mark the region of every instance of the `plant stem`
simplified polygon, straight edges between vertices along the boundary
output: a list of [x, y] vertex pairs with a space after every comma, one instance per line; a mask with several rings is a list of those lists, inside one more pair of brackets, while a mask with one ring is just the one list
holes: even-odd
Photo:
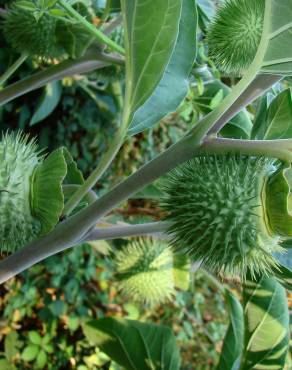
[[[73, 184], [66, 184], [62, 186], [65, 197], [67, 193], [71, 194], [75, 192], [79, 189], [81, 185]], [[88, 202], [90, 204], [97, 200], [97, 196], [94, 191], [91, 190], [85, 195], [84, 200]]]
[[121, 59], [111, 54], [100, 53], [95, 51], [96, 52], [91, 52], [80, 58], [73, 60], [67, 60], [57, 65], [52, 66], [43, 71], [37, 73], [32, 76], [28, 77], [9, 86], [0, 91], [0, 106], [1, 106], [14, 99], [27, 93], [37, 89], [51, 82], [59, 80], [65, 77], [74, 75], [75, 74], [81, 74], [105, 67], [111, 64], [122, 64], [125, 62]]
[[169, 225], [167, 222], [152, 222], [154, 223], [149, 223], [133, 225], [116, 226], [101, 228], [96, 228], [89, 232], [87, 236], [84, 238], [84, 242], [99, 240], [102, 236], [102, 240], [109, 240], [117, 238], [132, 237], [151, 235], [152, 236], [166, 232]]
[[292, 162], [292, 139], [270, 140], [247, 140], [229, 139], [209, 137], [204, 142], [202, 145], [202, 149], [208, 152], [217, 153], [227, 153], [233, 152], [248, 155], [253, 155], [258, 156], [262, 155], [280, 159], [288, 162]]
[[[85, 209], [59, 224], [55, 228], [51, 233], [32, 243], [6, 259], [0, 263], [0, 282], [4, 282], [13, 276], [43, 259], [47, 257], [79, 243], [88, 233], [90, 228], [94, 226], [97, 220], [105, 215], [109, 212], [116, 206], [147, 185], [165, 174], [176, 166], [193, 157], [200, 152], [202, 143], [206, 136], [206, 130], [200, 125], [200, 129], [196, 133], [193, 131], [150, 162], [140, 168], [140, 169], [99, 199]], [[232, 112], [228, 116], [228, 120], [234, 117], [250, 100], [251, 95], [254, 99], [262, 94], [262, 88], [258, 89], [256, 84], [248, 86], [249, 94], [245, 94], [245, 100], [233, 107]], [[217, 115], [219, 117], [210, 124], [207, 117], [201, 121], [207, 121], [209, 130], [217, 124], [218, 120], [223, 118], [225, 113]], [[235, 100], [231, 100], [232, 105]], [[224, 112], [228, 110], [227, 106]]]
[[78, 190], [71, 196], [65, 205], [63, 212], [63, 216], [69, 216], [71, 213], [84, 197], [93, 187], [101, 177], [108, 168], [112, 162], [118, 152], [124, 141], [126, 134], [126, 130], [121, 126], [118, 130], [114, 138], [107, 151], [101, 159], [98, 165], [95, 169], [87, 179], [84, 184], [80, 186]]
[[65, 9], [67, 10], [69, 15], [70, 15], [82, 24], [88, 31], [90, 33], [93, 35], [104, 44], [106, 44], [110, 49], [114, 50], [120, 54], [124, 56], [125, 52], [123, 48], [112, 40], [102, 32], [96, 28], [93, 24], [90, 23], [83, 17], [65, 0], [58, 0], [59, 4]]
[[[82, 243], [85, 239], [89, 241], [95, 240], [100, 240], [120, 238], [142, 235], [151, 235], [165, 231], [167, 224], [161, 223], [149, 223], [151, 224], [137, 225], [117, 226], [94, 229], [92, 232], [83, 238], [76, 239], [66, 243], [62, 242], [62, 238], [59, 237], [55, 238], [54, 242], [47, 243], [47, 237], [42, 238], [28, 246], [19, 250], [4, 260], [0, 262], [0, 284], [6, 281], [21, 272], [44, 259], [67, 249], [75, 245]], [[73, 235], [76, 230], [72, 230]]]
[[5, 83], [14, 73], [24, 62], [28, 57], [29, 56], [25, 53], [23, 53], [5, 72], [0, 78], [0, 89], [2, 88]]

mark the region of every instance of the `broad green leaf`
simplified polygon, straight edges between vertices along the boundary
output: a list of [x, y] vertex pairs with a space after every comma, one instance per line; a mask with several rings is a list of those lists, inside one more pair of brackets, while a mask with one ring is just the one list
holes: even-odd
[[30, 126], [34, 125], [40, 122], [50, 115], [54, 110], [57, 106], [59, 102], [61, 97], [62, 87], [61, 83], [58, 80], [57, 82], [53, 82], [48, 84], [45, 88], [45, 90], [41, 98], [37, 108], [30, 121]]
[[240, 302], [237, 299], [231, 292], [227, 291], [225, 293], [225, 299], [230, 319], [230, 323], [225, 336], [224, 340], [219, 364], [218, 365], [217, 370], [235, 370], [239, 368], [241, 354], [243, 349], [244, 331], [244, 320], [243, 309]]
[[251, 135], [251, 139], [255, 140], [258, 139], [263, 139], [265, 135], [265, 133], [267, 129], [267, 119], [268, 103], [268, 99], [267, 95], [264, 95], [263, 97], [259, 99], [257, 106], [257, 108]]
[[107, 7], [110, 12], [115, 11], [120, 11], [121, 7], [121, 1], [119, 0], [108, 0], [107, 3]]
[[37, 331], [30, 331], [28, 334], [29, 339], [31, 343], [38, 345], [41, 345], [42, 341], [42, 339], [40, 335]]
[[35, 11], [37, 9], [35, 3], [34, 5], [31, 1], [21, 0], [22, 1], [17, 1], [15, 4], [17, 7], [26, 11]]
[[63, 154], [66, 161], [67, 167], [67, 173], [65, 178], [64, 181], [65, 184], [71, 184], [82, 185], [84, 182], [84, 180], [82, 172], [78, 169], [77, 164], [74, 160], [71, 154], [68, 150], [68, 149], [64, 147], [63, 150]]
[[271, 140], [276, 139], [285, 139], [292, 138], [292, 98], [290, 89], [286, 89], [276, 96], [269, 107], [267, 115], [267, 128], [263, 139]]
[[[214, 106], [214, 102], [218, 101], [220, 97], [220, 91], [224, 97], [228, 95], [231, 89], [219, 80], [215, 80], [209, 82], [205, 84], [204, 89], [203, 95], [195, 99], [195, 103], [197, 103], [200, 110], [205, 114], [209, 113]], [[238, 114], [222, 129], [220, 134], [225, 137], [232, 138], [239, 138], [248, 139], [250, 136], [252, 128], [252, 123], [249, 115], [247, 111], [244, 109]], [[210, 79], [214, 77], [207, 75], [206, 83]]]
[[124, 114], [124, 120], [129, 126], [129, 134], [133, 135], [152, 126], [168, 113], [174, 111], [187, 93], [188, 85], [188, 78], [196, 53], [196, 35], [197, 21], [195, 1], [191, 0], [159, 0], [155, 2], [145, 2], [145, 0], [136, 0], [129, 3], [124, 0], [121, 5], [125, 16], [125, 42], [127, 55], [126, 76], [126, 96]]
[[264, 55], [261, 67], [261, 72], [268, 73], [284, 75], [292, 75], [292, 50], [291, 46], [292, 42], [292, 11], [291, 0], [265, 0], [265, 24], [263, 34], [263, 40], [266, 45], [266, 50], [263, 49]]
[[6, 359], [0, 359], [0, 369], [3, 370], [16, 370], [15, 366], [7, 361]]
[[89, 341], [98, 347], [116, 362], [128, 370], [178, 370], [180, 365], [180, 358], [174, 335], [168, 327], [130, 320], [109, 318], [105, 318], [97, 320], [93, 320], [87, 323], [84, 328], [84, 332]]
[[[19, 352], [19, 348], [21, 345], [21, 343], [18, 338], [18, 334], [16, 331], [12, 331], [5, 336], [4, 345], [4, 349], [6, 358], [11, 362], [12, 362]], [[1, 365], [0, 368], [1, 369], [2, 369]]]
[[257, 370], [283, 370], [286, 357], [289, 346], [290, 333], [289, 324], [289, 316], [288, 307], [285, 289], [274, 278], [262, 277], [258, 277], [255, 281], [251, 280], [246, 281], [243, 292], [245, 321], [245, 345], [241, 370], [252, 369]]
[[24, 351], [23, 351], [21, 356], [24, 361], [28, 361], [29, 362], [34, 360], [37, 356], [39, 352], [40, 348], [39, 346], [35, 345], [31, 344], [33, 345], [27, 345], [29, 346], [25, 347]]
[[43, 369], [45, 366], [47, 362], [47, 356], [44, 350], [41, 350], [38, 354], [37, 358], [36, 359], [36, 364], [38, 369]]

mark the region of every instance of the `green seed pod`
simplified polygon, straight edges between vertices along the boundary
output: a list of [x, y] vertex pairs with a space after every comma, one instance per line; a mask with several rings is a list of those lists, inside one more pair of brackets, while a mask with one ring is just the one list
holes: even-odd
[[238, 275], [244, 278], [248, 269], [252, 274], [261, 273], [269, 274], [276, 265], [272, 254], [277, 251], [281, 251], [280, 236], [271, 231], [267, 215], [265, 197], [267, 180], [277, 171], [278, 161], [261, 157], [253, 157], [229, 155], [222, 155], [218, 156], [204, 156], [193, 159], [172, 172], [165, 186], [166, 195], [162, 205], [163, 209], [169, 212], [165, 219], [171, 223], [169, 231], [172, 237], [172, 243], [176, 250], [189, 254], [194, 260], [201, 260], [206, 267], [218, 273], [225, 273], [233, 275]]
[[132, 242], [116, 254], [115, 259], [120, 289], [123, 293], [139, 303], [145, 303], [151, 306], [164, 302], [170, 299], [174, 291], [173, 256], [169, 246], [159, 241], [149, 241], [140, 239]]
[[233, 73], [237, 74], [249, 67], [255, 57], [261, 38], [263, 28], [265, 0], [226, 0], [219, 8], [217, 13], [209, 29], [208, 38], [209, 53], [212, 58], [219, 69], [227, 73]]
[[27, 53], [28, 55], [38, 57], [44, 59], [59, 58], [63, 51], [57, 46], [55, 37], [56, 25], [56, 19], [47, 14], [43, 14], [38, 20], [32, 12], [21, 9], [15, 6], [13, 6], [8, 12], [3, 25], [4, 35], [10, 45], [20, 53]]
[[57, 222], [63, 207], [63, 196], [61, 186], [63, 180], [66, 173], [66, 163], [60, 150], [54, 152], [46, 158], [40, 155], [34, 140], [29, 140], [27, 136], [20, 134], [15, 135], [11, 134], [5, 134], [0, 144], [0, 242], [1, 240], [0, 251], [3, 253], [10, 253], [20, 248], [40, 235], [50, 231]]

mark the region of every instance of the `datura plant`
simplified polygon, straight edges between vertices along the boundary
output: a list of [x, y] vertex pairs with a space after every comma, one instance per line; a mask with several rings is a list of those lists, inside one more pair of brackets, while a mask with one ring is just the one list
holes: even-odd
[[[70, 155], [63, 147], [48, 155], [39, 151], [35, 140], [22, 133], [3, 133], [0, 145], [0, 237], [3, 259], [0, 263], [0, 282], [4, 282], [49, 256], [85, 242], [107, 239], [130, 238], [122, 248], [113, 243], [111, 255], [115, 263], [117, 285], [124, 298], [151, 309], [168, 304], [175, 299], [177, 290], [187, 290], [198, 267], [223, 293], [230, 318], [217, 370], [252, 369], [289, 369], [289, 318], [286, 289], [291, 289], [292, 263], [290, 247], [292, 236], [291, 166], [292, 158], [292, 99], [290, 90], [292, 71], [292, 0], [226, 0], [217, 5], [199, 0], [157, 0], [153, 2], [142, 0], [107, 2], [101, 21], [92, 23], [92, 14], [77, 1], [61, 0], [30, 0], [12, 2], [3, 13], [1, 29], [6, 39], [21, 56], [1, 77], [0, 105], [4, 104], [26, 93], [68, 76], [125, 64], [125, 79], [115, 81], [115, 97], [121, 108], [121, 114], [117, 111], [116, 119], [119, 123], [107, 149], [99, 159], [93, 172], [85, 180]], [[117, 363], [127, 369], [180, 369], [180, 357], [173, 335], [168, 327], [122, 319], [107, 318], [91, 321], [83, 326], [86, 336]], [[189, 118], [189, 131], [166, 150], [109, 190], [97, 195], [93, 189], [112, 163], [124, 142], [139, 133], [151, 129], [168, 114], [176, 111], [173, 117], [183, 116]], [[121, 222], [115, 225], [108, 222], [111, 211], [130, 198], [140, 196], [153, 198], [153, 187], [159, 196], [159, 208], [155, 222], [132, 224]], [[2, 88], [4, 84], [27, 56], [55, 63], [33, 75]], [[242, 299], [227, 287], [230, 280], [242, 285]], [[124, 39], [117, 42], [110, 33], [121, 26]], [[197, 59], [197, 39], [201, 44]], [[213, 9], [213, 15], [205, 9]]]

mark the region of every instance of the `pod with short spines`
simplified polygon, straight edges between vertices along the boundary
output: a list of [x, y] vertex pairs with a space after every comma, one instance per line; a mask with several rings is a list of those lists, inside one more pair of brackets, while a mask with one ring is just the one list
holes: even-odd
[[[14, 2], [7, 11], [2, 26], [5, 38], [12, 47], [20, 53], [46, 61], [54, 59], [63, 59], [69, 56], [75, 58], [83, 55], [94, 39], [83, 27], [76, 23], [64, 21], [51, 15], [49, 11], [50, 7], [44, 11], [37, 18], [33, 11], [26, 10], [20, 7]], [[27, 2], [35, 5], [34, 0], [28, 0]]]
[[8, 11], [3, 24], [4, 35], [8, 43], [16, 50], [21, 53], [26, 53], [31, 56], [43, 59], [49, 59], [58, 58], [64, 54], [64, 50], [56, 43], [56, 26], [57, 22], [55, 18], [47, 14], [43, 14], [39, 20], [35, 18], [32, 12], [24, 10], [14, 6]]
[[207, 268], [218, 273], [235, 275], [244, 278], [248, 270], [254, 275], [258, 273], [270, 274], [277, 265], [272, 253], [282, 250], [280, 243], [282, 237], [272, 231], [268, 220], [265, 199], [266, 183], [277, 171], [280, 165], [277, 160], [260, 157], [251, 157], [234, 155], [203, 156], [193, 159], [171, 172], [164, 186], [165, 196], [161, 205], [167, 213], [166, 219], [171, 225], [168, 231], [171, 236], [171, 242], [175, 250], [186, 253], [194, 260], [201, 260]]
[[[0, 142], [0, 217], [1, 221], [0, 226], [0, 252], [7, 254], [12, 253], [35, 239], [39, 236], [48, 232], [53, 228], [58, 221], [63, 208], [64, 202], [63, 194], [61, 186], [67, 171], [66, 163], [64, 158], [59, 149], [46, 157], [41, 154], [37, 147], [35, 140], [29, 140], [28, 136], [19, 133], [17, 134], [5, 134]], [[48, 202], [48, 194], [51, 194], [52, 198]]]
[[229, 74], [240, 74], [249, 67], [256, 55], [262, 35], [264, 19], [265, 0], [226, 0], [219, 8], [210, 26], [208, 34], [208, 40], [209, 54], [214, 61], [218, 69]]
[[117, 275], [121, 292], [137, 303], [144, 304], [151, 306], [170, 300], [175, 291], [174, 284], [173, 261], [173, 255], [171, 250], [167, 244], [161, 241], [146, 239], [139, 239], [132, 242], [116, 253], [115, 260]]

